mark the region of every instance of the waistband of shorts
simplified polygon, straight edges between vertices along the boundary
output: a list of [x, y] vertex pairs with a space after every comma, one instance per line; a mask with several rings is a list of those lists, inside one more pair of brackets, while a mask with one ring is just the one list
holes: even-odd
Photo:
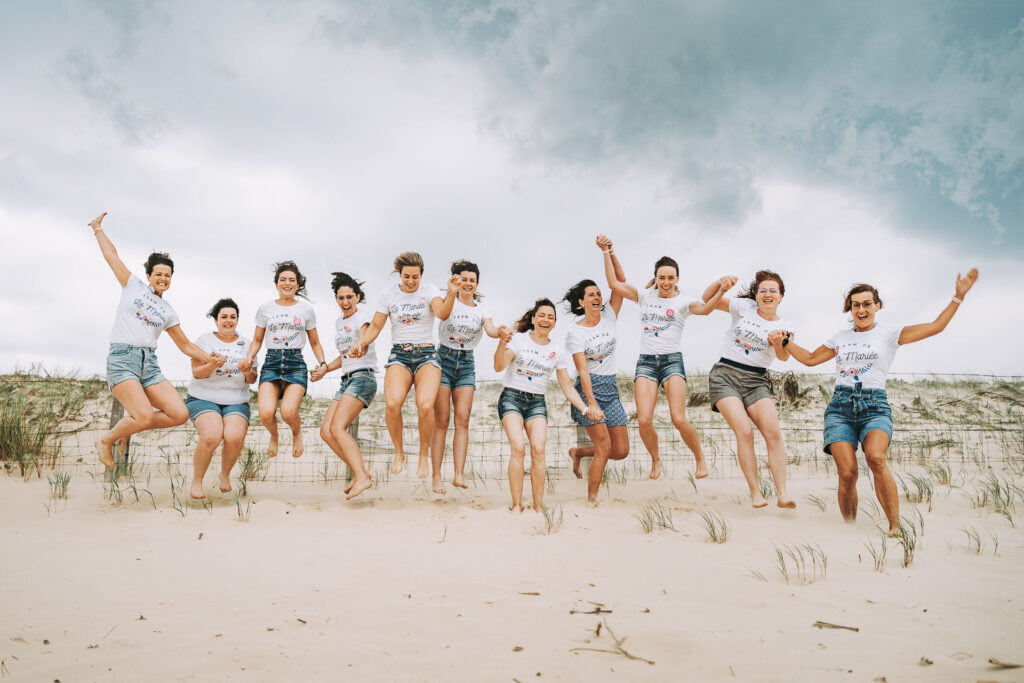
[[682, 359], [682, 352], [680, 351], [663, 354], [639, 354], [638, 358], [641, 360], [655, 360], [657, 361], [678, 358]]
[[474, 349], [460, 349], [447, 346], [443, 344], [439, 344], [437, 347], [437, 353], [452, 357], [466, 359], [472, 359], [474, 356]]
[[864, 388], [860, 386], [851, 387], [847, 385], [835, 385], [834, 390], [834, 394], [844, 394], [868, 396], [887, 398], [887, 391], [883, 388]]
[[120, 351], [140, 350], [145, 351], [156, 351], [155, 347], [140, 346], [124, 343], [115, 343], [109, 343], [109, 352]]
[[762, 375], [767, 374], [767, 368], [748, 365], [729, 359], [723, 357], [719, 359], [719, 363], [741, 370], [756, 373]]
[[[595, 386], [607, 384], [612, 384], [617, 386], [617, 375], [607, 375], [590, 373], [589, 375], [592, 386]], [[580, 385], [580, 378], [578, 375], [575, 382]]]
[[276, 348], [271, 348], [266, 350], [267, 358], [272, 355], [293, 356], [297, 355], [301, 357], [302, 353], [302, 348], [286, 348], [282, 349]]
[[432, 343], [420, 343], [418, 344], [394, 344], [392, 347], [392, 352], [398, 351], [402, 352], [406, 352], [422, 350], [434, 349], [435, 345]]
[[361, 373], [369, 373], [372, 375], [376, 374], [374, 368], [366, 367], [360, 368], [342, 374], [342, 378], [347, 378], [355, 376]]
[[503, 386], [502, 393], [507, 393], [514, 397], [525, 397], [529, 398], [544, 397], [544, 393], [538, 393], [522, 390], [507, 386]]

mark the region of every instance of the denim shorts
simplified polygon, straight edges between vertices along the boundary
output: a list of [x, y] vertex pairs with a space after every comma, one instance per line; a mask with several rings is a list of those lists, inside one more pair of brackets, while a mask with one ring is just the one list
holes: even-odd
[[547, 418], [546, 402], [544, 394], [537, 394], [507, 387], [504, 387], [500, 395], [497, 403], [499, 419], [503, 419], [505, 415], [513, 413], [520, 415], [524, 422], [537, 418]]
[[453, 389], [464, 387], [470, 387], [475, 388], [475, 366], [473, 350], [453, 349], [442, 344], [437, 347], [437, 354], [442, 372], [441, 385]]
[[855, 448], [862, 443], [870, 431], [877, 430], [884, 431], [891, 439], [892, 433], [892, 413], [885, 389], [863, 389], [861, 383], [857, 382], [853, 388], [844, 385], [836, 386], [833, 396], [824, 414], [824, 451], [831, 454], [830, 445], [837, 442], [851, 443]]
[[386, 366], [399, 365], [406, 368], [414, 377], [419, 368], [429, 365], [440, 368], [436, 348], [432, 345], [413, 345], [397, 344], [392, 346]]
[[636, 366], [634, 381], [642, 377], [657, 382], [659, 386], [672, 376], [679, 376], [686, 380], [685, 370], [681, 351], [668, 354], [640, 354]]
[[361, 401], [365, 408], [369, 406], [377, 392], [377, 382], [374, 370], [370, 368], [363, 368], [349, 373], [343, 376], [339, 389], [336, 393], [333, 400], [340, 400], [343, 395], [351, 396]]
[[136, 380], [145, 388], [165, 381], [165, 377], [161, 374], [155, 349], [130, 345], [122, 343], [111, 343], [109, 349], [107, 360], [107, 387], [112, 389], [115, 385], [127, 380]]
[[761, 399], [772, 397], [771, 386], [766, 369], [752, 366], [741, 366], [741, 364], [722, 359], [714, 365], [709, 373], [709, 398], [713, 412], [719, 412], [717, 408], [717, 402], [727, 397], [736, 397], [742, 400], [744, 408], [748, 408]]
[[238, 415], [244, 418], [248, 424], [250, 420], [251, 411], [249, 403], [243, 403], [224, 405], [201, 399], [188, 395], [186, 398], [186, 406], [188, 409], [190, 420], [194, 421], [198, 416], [208, 412], [215, 412], [221, 415], [222, 418], [231, 415]]
[[260, 375], [259, 384], [271, 381], [275, 381], [286, 384], [297, 384], [306, 389], [308, 378], [308, 370], [301, 349], [294, 348], [290, 349], [268, 349]]
[[[591, 374], [590, 378], [595, 399], [598, 405], [604, 413], [604, 419], [599, 421], [592, 421], [574, 406], [570, 409], [572, 418], [577, 424], [586, 427], [604, 423], [608, 428], [625, 426], [627, 422], [627, 417], [619, 397], [616, 375], [599, 375]], [[586, 400], [579, 377], [575, 382], [575, 387], [582, 398]]]

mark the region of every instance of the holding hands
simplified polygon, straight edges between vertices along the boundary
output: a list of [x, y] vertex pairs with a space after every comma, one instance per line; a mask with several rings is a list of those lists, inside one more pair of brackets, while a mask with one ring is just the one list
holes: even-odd
[[604, 235], [599, 235], [595, 238], [595, 242], [599, 248], [603, 251], [611, 253], [613, 250], [613, 243], [611, 239]]
[[513, 333], [513, 329], [505, 325], [501, 325], [498, 329], [498, 336], [499, 342], [508, 345], [512, 339]]
[[730, 276], [724, 276], [718, 280], [721, 291], [725, 292], [732, 288], [737, 283], [738, 279], [736, 276], [728, 275]]

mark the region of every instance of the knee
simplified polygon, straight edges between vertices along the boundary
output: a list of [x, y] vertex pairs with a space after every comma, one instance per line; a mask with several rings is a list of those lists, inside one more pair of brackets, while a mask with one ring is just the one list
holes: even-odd
[[468, 414], [464, 415], [456, 414], [455, 419], [455, 428], [462, 430], [468, 430], [470, 421], [470, 418]]
[[[165, 412], [165, 414], [170, 421], [172, 426], [179, 426], [188, 421], [188, 412], [183, 404], [180, 408], [178, 407], [173, 408]], [[152, 415], [149, 422], [152, 423]]]
[[838, 474], [839, 484], [841, 488], [848, 488], [853, 487], [856, 485], [858, 478], [858, 472], [856, 468], [844, 469], [839, 471]]
[[736, 437], [738, 442], [741, 446], [751, 447], [752, 448], [754, 444], [753, 431], [749, 425], [746, 425], [735, 430]]
[[510, 460], [520, 462], [520, 463], [524, 460], [525, 456], [525, 446], [512, 446], [511, 449]]
[[692, 425], [684, 415], [682, 416], [677, 416], [672, 418], [673, 425], [677, 431], [682, 432], [682, 431], [692, 429]]
[[261, 406], [258, 411], [260, 420], [264, 425], [271, 424], [276, 422], [276, 405], [274, 406], [265, 407]]
[[865, 459], [869, 468], [870, 468], [873, 473], [878, 474], [885, 472], [887, 469], [887, 463], [884, 452], [879, 452], [869, 451], [865, 453]]
[[319, 433], [322, 440], [326, 442], [331, 442], [334, 438], [333, 431], [329, 424], [323, 424], [320, 429]]
[[654, 422], [653, 415], [638, 416], [638, 414], [637, 421], [639, 428], [646, 430], [653, 428]]
[[546, 468], [546, 453], [542, 450], [534, 450], [531, 446], [531, 463], [534, 468]]
[[299, 410], [296, 408], [288, 408], [282, 407], [281, 412], [282, 419], [287, 423], [291, 424], [297, 422], [299, 419]]
[[211, 451], [217, 447], [221, 440], [221, 435], [219, 434], [204, 434], [199, 436], [199, 445], [203, 448]]
[[389, 418], [400, 418], [403, 402], [397, 401], [387, 401], [385, 408], [386, 416]]
[[433, 401], [429, 402], [430, 403], [425, 402], [421, 403], [417, 401], [417, 411], [420, 418], [434, 417], [434, 408]]
[[235, 451], [236, 450], [240, 451], [244, 441], [244, 436], [224, 436], [224, 449]]

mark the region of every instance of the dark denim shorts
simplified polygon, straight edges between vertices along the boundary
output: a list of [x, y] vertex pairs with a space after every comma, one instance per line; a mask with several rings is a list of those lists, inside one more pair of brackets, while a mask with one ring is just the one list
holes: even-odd
[[226, 405], [216, 403], [188, 395], [186, 398], [186, 406], [189, 412], [190, 419], [194, 422], [197, 417], [208, 412], [217, 412], [222, 418], [231, 415], [237, 415], [243, 417], [247, 423], [250, 421], [251, 411], [249, 403], [230, 404]]
[[351, 396], [361, 401], [365, 408], [369, 406], [377, 392], [377, 383], [374, 370], [370, 368], [363, 368], [352, 372], [343, 376], [339, 389], [334, 397], [335, 401], [340, 400], [343, 395]]
[[442, 344], [437, 347], [437, 354], [442, 372], [441, 385], [453, 389], [464, 387], [470, 387], [475, 388], [475, 364], [473, 350], [453, 349]]
[[681, 351], [668, 354], [641, 354], [638, 358], [635, 373], [634, 381], [642, 377], [656, 382], [660, 385], [665, 382], [668, 378], [676, 375], [686, 379], [685, 370]]
[[413, 345], [397, 344], [392, 346], [386, 366], [399, 365], [406, 368], [414, 377], [417, 371], [423, 366], [430, 365], [440, 368], [436, 348], [432, 345]]
[[[604, 414], [604, 420], [593, 422], [574, 406], [570, 409], [572, 418], [577, 424], [586, 427], [604, 423], [608, 428], [624, 426], [627, 424], [627, 417], [620, 400], [616, 376], [612, 375], [599, 375], [591, 374], [590, 378], [595, 399]], [[575, 387], [582, 398], [586, 399], [581, 386], [580, 380], [577, 376]]]
[[842, 442], [852, 444], [855, 448], [863, 442], [869, 432], [873, 430], [884, 431], [891, 439], [892, 433], [892, 413], [885, 389], [863, 389], [859, 381], [853, 388], [844, 385], [836, 386], [833, 396], [824, 414], [824, 452], [831, 453], [831, 443]]
[[144, 388], [166, 381], [159, 368], [155, 349], [120, 343], [111, 343], [109, 349], [107, 360], [107, 386], [112, 389], [115, 385], [127, 380], [138, 380]]
[[268, 349], [260, 375], [259, 384], [270, 381], [276, 381], [286, 384], [297, 384], [306, 389], [308, 378], [308, 370], [301, 349]]
[[499, 419], [503, 419], [505, 415], [512, 413], [520, 415], [523, 419], [524, 423], [530, 420], [538, 418], [547, 418], [546, 402], [544, 394], [537, 394], [506, 387], [504, 387], [500, 395], [497, 403]]

